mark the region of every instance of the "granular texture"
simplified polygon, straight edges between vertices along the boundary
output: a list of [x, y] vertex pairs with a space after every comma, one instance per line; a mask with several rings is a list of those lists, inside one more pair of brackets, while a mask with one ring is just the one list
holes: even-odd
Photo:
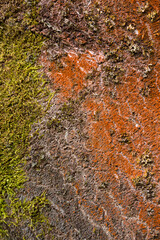
[[[60, 215], [57, 222], [65, 222], [63, 229], [57, 224], [58, 231], [62, 234], [60, 239], [134, 239], [139, 240], [148, 239], [159, 239], [160, 235], [159, 228], [160, 224], [159, 173], [159, 165], [160, 149], [159, 140], [160, 132], [159, 123], [160, 117], [159, 113], [160, 105], [160, 53], [159, 49], [160, 43], [160, 2], [155, 0], [145, 1], [106, 1], [49, 1], [48, 3], [41, 1], [41, 13], [43, 21], [39, 27], [39, 31], [49, 37], [48, 46], [43, 52], [40, 59], [56, 93], [49, 115], [54, 121], [42, 138], [42, 147], [49, 141], [42, 151], [46, 151], [55, 168], [53, 175], [60, 174], [61, 184], [53, 186], [54, 181], [50, 174], [54, 191], [61, 191], [59, 187], [67, 188], [65, 197], [61, 200], [56, 200], [58, 207], [53, 206]], [[53, 201], [53, 196], [48, 189], [49, 198]], [[60, 121], [55, 123], [56, 118]], [[59, 192], [60, 198], [63, 194]], [[83, 226], [84, 221], [87, 227]]]

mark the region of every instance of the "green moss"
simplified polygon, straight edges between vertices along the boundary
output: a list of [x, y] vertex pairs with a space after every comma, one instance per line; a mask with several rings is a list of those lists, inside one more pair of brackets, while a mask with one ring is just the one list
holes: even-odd
[[[3, 15], [0, 20], [2, 24], [0, 28], [0, 127], [0, 159], [1, 157], [0, 166], [0, 238], [7, 239], [9, 229], [18, 228], [19, 224], [22, 226], [22, 222], [26, 223], [26, 221], [33, 232], [36, 224], [48, 225], [47, 220], [42, 213], [42, 209], [49, 203], [44, 194], [29, 201], [22, 201], [17, 197], [18, 190], [22, 188], [26, 180], [25, 171], [24, 173], [23, 167], [25, 163], [24, 157], [28, 155], [29, 135], [33, 122], [43, 116], [45, 111], [39, 103], [41, 99], [49, 95], [43, 76], [39, 74], [40, 67], [37, 63], [37, 58], [40, 53], [44, 40], [41, 36], [30, 31], [28, 25], [36, 23], [36, 5], [37, 1], [30, 1], [31, 5], [27, 7], [21, 0], [16, 0], [8, 3], [8, 8], [4, 5], [2, 6], [4, 10]], [[18, 19], [18, 13], [20, 10], [25, 12], [22, 13], [23, 17], [20, 22]], [[34, 16], [26, 17], [26, 10], [34, 12]], [[43, 230], [49, 228], [43, 227], [39, 234], [42, 234]], [[23, 237], [18, 239], [25, 239], [25, 236], [21, 236]]]
[[47, 122], [47, 128], [50, 129], [51, 128], [60, 129], [62, 125], [61, 126], [61, 121], [59, 119], [55, 118], [50, 120]]
[[70, 120], [74, 118], [74, 113], [75, 109], [74, 108], [74, 104], [75, 103], [71, 102], [68, 104], [64, 103], [61, 109], [61, 118], [64, 119]]

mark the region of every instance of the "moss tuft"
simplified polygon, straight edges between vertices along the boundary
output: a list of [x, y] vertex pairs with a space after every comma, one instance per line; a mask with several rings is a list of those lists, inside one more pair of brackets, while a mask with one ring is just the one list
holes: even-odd
[[[0, 238], [4, 239], [8, 239], [9, 233], [11, 229], [18, 229], [18, 226], [22, 227], [22, 223], [26, 224], [34, 231], [36, 225], [40, 224], [44, 225], [48, 224], [47, 220], [41, 212], [48, 202], [44, 194], [29, 201], [24, 200], [22, 201], [17, 197], [18, 190], [22, 188], [26, 180], [25, 171], [24, 173], [23, 167], [25, 163], [24, 157], [28, 155], [29, 135], [33, 122], [43, 116], [45, 111], [39, 103], [41, 99], [49, 95], [49, 92], [46, 86], [44, 78], [40, 74], [40, 66], [37, 65], [37, 58], [40, 53], [44, 39], [39, 35], [30, 31], [29, 26], [32, 22], [33, 26], [36, 22], [36, 5], [37, 1], [25, 1], [29, 3], [24, 5], [24, 1], [18, 0], [13, 0], [12, 2], [8, 1], [8, 5], [2, 4], [3, 14], [0, 19], [1, 23], [0, 32], [0, 127], [0, 186]], [[27, 11], [33, 13], [34, 11], [34, 16], [26, 16]], [[26, 237], [22, 235], [18, 235], [19, 239], [23, 239]], [[42, 228], [39, 234], [42, 234], [44, 228]]]

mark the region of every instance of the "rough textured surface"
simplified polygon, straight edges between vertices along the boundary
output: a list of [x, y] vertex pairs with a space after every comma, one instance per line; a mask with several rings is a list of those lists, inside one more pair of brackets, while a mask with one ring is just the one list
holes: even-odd
[[[28, 162], [27, 173], [30, 179], [26, 185], [28, 192], [38, 193], [45, 191], [51, 203], [49, 217], [54, 227], [54, 233], [55, 239], [71, 239], [78, 240], [91, 239], [148, 240], [160, 238], [160, 231], [159, 166], [160, 149], [159, 142], [160, 131], [159, 127], [160, 91], [160, 53], [159, 49], [160, 39], [160, 1], [151, 0], [147, 2], [143, 1], [72, 1], [46, 1], [42, 0], [40, 18], [41, 23], [36, 29], [49, 38], [47, 47], [43, 52], [40, 59], [45, 71], [52, 83], [52, 87], [56, 94], [52, 100], [52, 106], [47, 115], [42, 122], [33, 127], [33, 133], [31, 144], [31, 157]], [[40, 128], [38, 137], [34, 132]]]

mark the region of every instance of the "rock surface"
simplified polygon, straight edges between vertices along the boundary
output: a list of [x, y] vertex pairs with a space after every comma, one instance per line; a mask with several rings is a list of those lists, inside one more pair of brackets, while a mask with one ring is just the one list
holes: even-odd
[[31, 156], [27, 166], [27, 173], [30, 180], [25, 184], [28, 192], [35, 194], [45, 191], [51, 203], [49, 215], [53, 228], [55, 239], [94, 240], [115, 240], [148, 240], [160, 238], [160, 210], [159, 167], [160, 147], [159, 142], [160, 130], [159, 125], [160, 117], [159, 113], [160, 107], [160, 53], [159, 49], [160, 43], [160, 4], [158, 0], [140, 1], [117, 1], [89, 1], [41, 0], [40, 23], [36, 29], [48, 38], [48, 43], [39, 60], [51, 82], [51, 86], [55, 94], [51, 101], [52, 105], [42, 122], [33, 126], [33, 132], [39, 129], [39, 136], [33, 134], [31, 142]]

